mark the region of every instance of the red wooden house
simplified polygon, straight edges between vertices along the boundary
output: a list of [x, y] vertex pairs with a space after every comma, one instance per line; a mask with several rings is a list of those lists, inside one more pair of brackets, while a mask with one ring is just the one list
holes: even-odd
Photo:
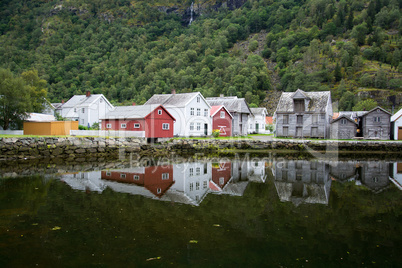
[[228, 183], [231, 180], [232, 176], [231, 162], [219, 162], [221, 163], [217, 163], [213, 164], [212, 169], [212, 179], [210, 182], [209, 187], [212, 191], [217, 192], [221, 192], [223, 189]]
[[144, 187], [154, 195], [159, 198], [163, 196], [168, 189], [174, 184], [173, 175], [173, 165], [165, 165], [163, 166], [158, 166], [140, 167], [128, 169], [114, 170], [109, 171], [105, 170], [101, 172], [101, 178], [107, 180], [123, 183], [129, 183]]
[[229, 112], [223, 105], [218, 105], [220, 106], [212, 106], [210, 112], [210, 113], [212, 120], [212, 128], [213, 130], [217, 130], [221, 131], [219, 136], [232, 136], [232, 121], [233, 117], [232, 116]]
[[140, 136], [148, 138], [158, 138], [173, 137], [173, 128], [175, 119], [162, 105], [140, 105], [138, 106], [118, 106], [112, 111], [106, 114], [104, 118], [102, 118], [102, 130], [125, 131], [138, 131], [142, 133]]

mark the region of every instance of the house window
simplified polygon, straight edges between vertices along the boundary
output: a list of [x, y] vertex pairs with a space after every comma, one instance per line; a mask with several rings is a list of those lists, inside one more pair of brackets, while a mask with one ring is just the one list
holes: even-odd
[[374, 122], [381, 122], [381, 117], [374, 117]]
[[106, 176], [111, 176], [111, 172], [107, 171], [106, 174]]
[[193, 191], [194, 190], [194, 186], [193, 183], [190, 183], [190, 191]]
[[160, 194], [161, 192], [161, 188], [157, 188], [157, 194]]
[[190, 115], [194, 115], [194, 108], [190, 108]]
[[139, 180], [139, 175], [134, 175], [133, 178], [135, 180]]
[[197, 129], [198, 131], [201, 130], [201, 123], [197, 123]]
[[200, 97], [198, 95], [197, 99], [197, 103], [200, 103]]
[[81, 119], [81, 125], [84, 125], [84, 119]]
[[204, 116], [208, 116], [208, 109], [204, 109]]
[[203, 181], [203, 189], [207, 189], [208, 182], [207, 181]]
[[297, 115], [297, 124], [303, 124], [303, 115]]
[[342, 125], [346, 125], [347, 124], [347, 120], [345, 119], [341, 119], [341, 123]]
[[107, 125], [106, 123], [106, 128], [112, 128], [112, 124], [108, 123]]
[[207, 166], [208, 166], [206, 162], [204, 165], [204, 174], [207, 174]]
[[317, 170], [317, 162], [313, 161], [311, 162], [310, 163], [310, 169], [313, 170]]
[[283, 136], [288, 136], [288, 127], [283, 127]]
[[194, 130], [194, 123], [190, 123], [190, 130]]
[[126, 179], [124, 178], [126, 178], [126, 174], [122, 173], [120, 174], [120, 178]]
[[201, 114], [201, 109], [199, 108], [197, 108], [197, 116], [200, 116]]
[[289, 124], [289, 115], [283, 115], [283, 124]]
[[103, 99], [100, 99], [100, 103], [103, 103]]
[[191, 168], [189, 170], [189, 176], [193, 176], [194, 170], [195, 169]]
[[219, 180], [219, 184], [222, 185], [224, 184], [224, 177], [220, 177]]
[[158, 110], [158, 115], [162, 115], [162, 110]]
[[225, 118], [225, 113], [226, 112], [222, 111], [220, 113], [220, 118]]
[[196, 169], [196, 175], [200, 175], [200, 168], [198, 166]]
[[169, 130], [169, 123], [163, 123], [162, 125], [162, 129], [165, 130]]
[[312, 124], [317, 124], [318, 122], [318, 115], [314, 114], [312, 116]]
[[122, 123], [121, 126], [121, 128], [126, 128], [126, 123]]
[[305, 106], [303, 98], [302, 100], [294, 100], [294, 111], [297, 112], [301, 112], [305, 111]]
[[139, 123], [135, 123], [134, 126], [134, 128], [140, 128], [140, 124]]
[[85, 113], [85, 108], [82, 108], [82, 113]]
[[196, 190], [199, 190], [200, 186], [200, 183], [198, 182], [196, 182]]
[[163, 173], [162, 176], [162, 180], [166, 180], [169, 179], [169, 173]]
[[74, 108], [74, 112], [77, 112], [77, 108]]

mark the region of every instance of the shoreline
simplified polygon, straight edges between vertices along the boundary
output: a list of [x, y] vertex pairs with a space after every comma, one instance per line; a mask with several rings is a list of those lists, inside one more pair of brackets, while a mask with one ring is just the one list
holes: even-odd
[[382, 154], [402, 155], [402, 142], [398, 141], [362, 140], [351, 141], [347, 140], [312, 140], [278, 139], [261, 140], [255, 139], [194, 139], [164, 139], [159, 143], [148, 144], [146, 139], [133, 137], [119, 138], [87, 137], [9, 137], [0, 139], [0, 161], [55, 158], [77, 161], [96, 158], [116, 158], [135, 153], [141, 156], [148, 156], [159, 157], [174, 154], [212, 154], [257, 153], [262, 153], [272, 151], [284, 151], [297, 153], [318, 154], [326, 153], [351, 154], [371, 153]]

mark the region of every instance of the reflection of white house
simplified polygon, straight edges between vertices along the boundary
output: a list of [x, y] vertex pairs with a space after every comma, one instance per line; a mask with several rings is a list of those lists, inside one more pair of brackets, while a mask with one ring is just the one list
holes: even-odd
[[177, 94], [173, 91], [174, 94], [169, 94], [153, 95], [144, 105], [152, 104], [163, 105], [166, 110], [177, 120], [174, 124], [174, 136], [204, 136], [211, 135], [212, 131], [212, 122], [210, 116], [210, 112], [211, 106], [207, 103], [202, 94], [198, 92]]
[[95, 123], [99, 123], [100, 119], [104, 117], [106, 113], [110, 112], [114, 109], [113, 105], [109, 102], [103, 94], [92, 94], [88, 91], [86, 95], [75, 95], [69, 100], [57, 108], [56, 111], [59, 115], [72, 121], [78, 121], [79, 125], [86, 126], [91, 126]]
[[184, 203], [187, 203], [195, 205], [199, 205], [208, 193], [209, 191], [209, 184], [212, 179], [212, 166], [211, 162], [186, 162], [188, 163], [174, 164], [173, 167], [173, 175], [175, 183], [168, 192], [165, 196], [175, 195], [176, 197], [181, 196], [181, 200], [188, 200]]
[[90, 172], [85, 172], [69, 173], [61, 175], [61, 176], [60, 180], [66, 183], [73, 189], [83, 191], [95, 191], [101, 193], [106, 187], [106, 186], [101, 179], [101, 172], [99, 171], [94, 171]]
[[401, 191], [402, 189], [402, 163], [393, 163], [393, 175], [390, 179]]
[[257, 159], [247, 162], [248, 166], [248, 179], [251, 181], [264, 183], [266, 179], [267, 176], [265, 172], [265, 165], [266, 161], [263, 161]]
[[266, 133], [265, 128], [267, 112], [267, 108], [250, 108], [251, 114], [248, 119], [248, 133], [257, 133], [264, 134]]
[[275, 161], [272, 169], [275, 179], [274, 183], [279, 197], [281, 201], [290, 201], [297, 205], [304, 203], [328, 204], [330, 192], [331, 182], [329, 178], [329, 168], [327, 163], [321, 161], [291, 160], [284, 160], [280, 161]]

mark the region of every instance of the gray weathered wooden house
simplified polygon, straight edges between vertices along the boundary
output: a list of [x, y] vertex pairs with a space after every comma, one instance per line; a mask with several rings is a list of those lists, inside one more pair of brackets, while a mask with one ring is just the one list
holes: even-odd
[[328, 138], [330, 134], [330, 122], [332, 118], [332, 103], [330, 91], [318, 92], [305, 92], [299, 89], [295, 92], [284, 92], [281, 96], [275, 113], [276, 123], [276, 136], [281, 137], [293, 137], [304, 138], [302, 137]]
[[230, 113], [233, 117], [232, 126], [232, 130], [233, 136], [240, 135], [248, 135], [248, 125], [249, 117], [251, 113], [250, 109], [244, 98], [239, 98], [235, 96], [226, 97], [220, 96], [222, 97], [212, 97], [206, 98], [207, 103], [212, 106], [223, 105]]
[[390, 123], [391, 113], [382, 108], [378, 106], [377, 107], [365, 113], [361, 116], [362, 136], [366, 139], [390, 139]]
[[358, 125], [357, 121], [353, 120], [352, 118], [345, 115], [341, 115], [335, 119], [331, 121], [330, 136], [331, 139], [352, 139], [356, 137], [357, 129]]

